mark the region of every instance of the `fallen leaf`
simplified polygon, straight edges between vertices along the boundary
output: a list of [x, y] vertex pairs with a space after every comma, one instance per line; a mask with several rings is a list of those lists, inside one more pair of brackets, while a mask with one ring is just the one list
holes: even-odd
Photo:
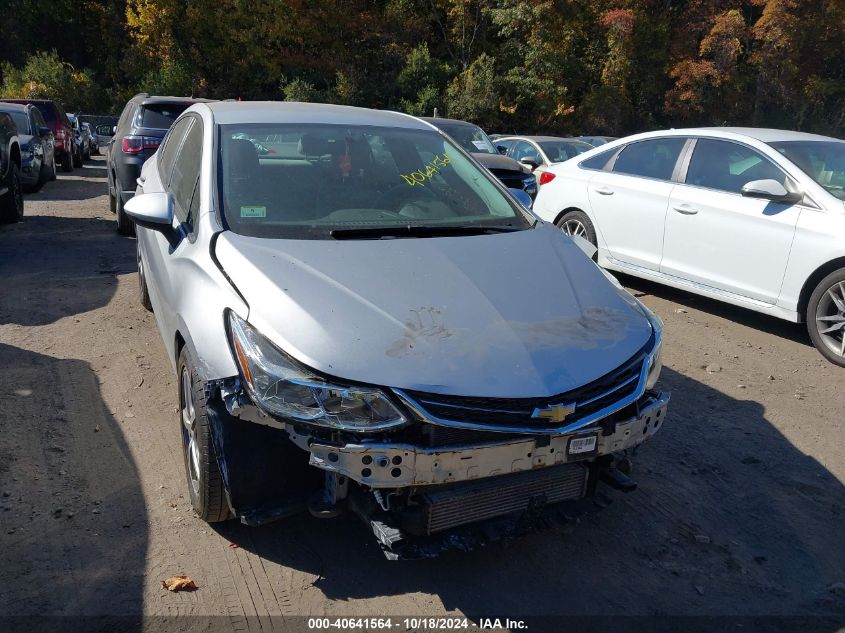
[[188, 576], [184, 575], [177, 575], [165, 580], [161, 581], [164, 588], [170, 591], [176, 592], [184, 590], [196, 590], [197, 587], [193, 580]]
[[236, 544], [234, 543], [229, 543], [228, 547], [234, 549], [240, 547]]

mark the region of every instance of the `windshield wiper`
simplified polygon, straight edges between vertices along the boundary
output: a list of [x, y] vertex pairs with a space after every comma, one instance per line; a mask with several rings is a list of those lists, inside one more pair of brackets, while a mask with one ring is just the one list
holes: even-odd
[[434, 226], [404, 225], [402, 226], [367, 227], [336, 229], [330, 230], [330, 236], [335, 239], [375, 239], [387, 237], [421, 237], [467, 235], [475, 235], [519, 231], [524, 227], [509, 225], [452, 225]]

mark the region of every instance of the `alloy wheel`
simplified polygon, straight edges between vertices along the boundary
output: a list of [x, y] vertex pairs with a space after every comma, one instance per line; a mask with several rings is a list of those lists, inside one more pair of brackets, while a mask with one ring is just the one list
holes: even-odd
[[564, 234], [572, 236], [580, 236], [587, 239], [587, 232], [586, 228], [582, 222], [576, 219], [567, 219], [560, 227]]
[[816, 325], [819, 336], [829, 350], [840, 357], [845, 357], [845, 282], [839, 281], [826, 290], [819, 302], [816, 309]]
[[199, 447], [197, 439], [196, 412], [193, 401], [193, 386], [190, 372], [187, 367], [183, 367], [180, 379], [180, 395], [182, 430], [184, 446], [186, 453], [190, 483], [195, 494], [199, 494], [201, 477]]

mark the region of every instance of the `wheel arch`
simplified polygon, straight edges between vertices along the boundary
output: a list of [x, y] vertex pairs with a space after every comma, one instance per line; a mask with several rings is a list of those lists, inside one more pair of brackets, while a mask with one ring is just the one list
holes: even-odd
[[799, 322], [806, 322], [806, 311], [811, 295], [820, 281], [829, 274], [840, 269], [845, 268], [845, 256], [828, 261], [817, 268], [807, 279], [801, 289], [797, 310]]
[[575, 206], [569, 206], [561, 211], [555, 216], [554, 220], [554, 224], [557, 225], [564, 215], [571, 212], [576, 211], [583, 213], [590, 219], [595, 227], [595, 223], [589, 213], [585, 210]]

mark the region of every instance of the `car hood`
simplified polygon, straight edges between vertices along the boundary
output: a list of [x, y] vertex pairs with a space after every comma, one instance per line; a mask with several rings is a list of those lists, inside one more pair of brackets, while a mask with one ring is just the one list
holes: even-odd
[[504, 171], [510, 171], [522, 173], [528, 173], [523, 168], [521, 163], [509, 157], [500, 154], [480, 153], [472, 153], [472, 156], [481, 164], [489, 170]]
[[268, 339], [302, 363], [322, 373], [357, 382], [445, 394], [491, 397], [547, 397], [573, 389], [608, 373], [636, 354], [651, 338], [651, 326], [630, 295], [613, 285], [570, 239], [551, 226], [542, 224], [532, 230], [476, 236], [372, 240], [270, 240], [223, 232], [215, 244], [216, 257], [249, 306], [248, 320]]

